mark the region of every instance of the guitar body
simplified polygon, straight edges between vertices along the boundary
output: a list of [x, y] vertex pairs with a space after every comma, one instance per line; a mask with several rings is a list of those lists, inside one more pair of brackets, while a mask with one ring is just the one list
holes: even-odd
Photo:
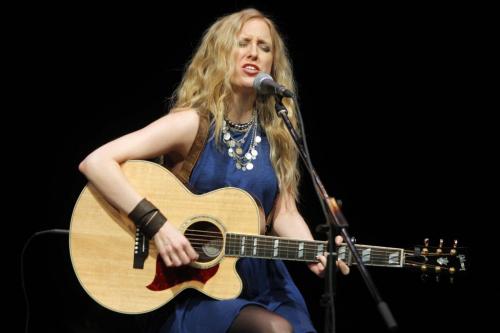
[[[134, 224], [123, 214], [107, 203], [90, 183], [83, 190], [74, 208], [71, 221], [69, 246], [72, 264], [79, 282], [90, 296], [101, 305], [116, 312], [131, 314], [145, 313], [156, 309], [165, 304], [186, 288], [193, 288], [215, 299], [229, 299], [237, 297], [242, 289], [242, 282], [236, 271], [236, 257], [225, 257], [223, 249], [191, 267], [166, 268], [158, 255], [153, 241], [149, 241], [149, 250], [141, 268], [134, 268], [134, 250], [136, 243], [136, 229]], [[121, 166], [127, 178], [137, 191], [158, 207], [173, 225], [183, 232], [194, 225], [209, 225], [218, 229], [217, 233], [224, 239], [227, 232], [258, 235], [263, 221], [263, 215], [259, 206], [247, 192], [234, 188], [225, 188], [201, 195], [194, 195], [168, 170], [152, 162], [140, 161], [128, 161]], [[194, 278], [179, 278], [185, 275], [187, 268]]]

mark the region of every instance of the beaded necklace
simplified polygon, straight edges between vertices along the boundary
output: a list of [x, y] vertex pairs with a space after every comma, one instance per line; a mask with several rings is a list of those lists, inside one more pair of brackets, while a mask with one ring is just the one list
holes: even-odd
[[[223, 141], [228, 149], [227, 148], [228, 154], [235, 162], [235, 167], [238, 169], [243, 171], [252, 170], [254, 166], [252, 161], [256, 159], [258, 155], [257, 147], [262, 139], [260, 135], [258, 135], [258, 128], [257, 115], [255, 112], [252, 118], [248, 123], [239, 124], [232, 122], [227, 119], [224, 119], [222, 131]], [[250, 138], [250, 144], [248, 149], [245, 153], [243, 149], [244, 143]], [[244, 133], [240, 139], [235, 139], [233, 132]]]

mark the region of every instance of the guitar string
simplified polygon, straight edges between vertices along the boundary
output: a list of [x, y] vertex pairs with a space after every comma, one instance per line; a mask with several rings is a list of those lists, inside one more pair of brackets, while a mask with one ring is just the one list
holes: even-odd
[[[300, 259], [295, 255], [290, 257], [290, 254], [297, 254], [298, 249], [294, 247], [291, 253], [285, 248], [286, 254], [284, 253], [283, 248], [280, 248], [280, 256], [275, 256], [267, 254], [274, 251], [276, 248], [260, 247], [257, 249], [255, 254], [245, 251], [242, 255], [240, 250], [239, 252], [240, 243], [234, 244], [235, 255], [251, 257], [260, 257], [274, 259]], [[391, 266], [387, 252], [379, 252], [370, 254], [370, 261], [364, 261], [365, 264], [376, 265]], [[301, 258], [304, 261], [312, 261], [316, 262], [318, 261], [316, 257], [317, 251], [312, 251], [308, 250], [303, 250]], [[424, 263], [407, 260], [403, 263], [408, 266], [421, 267]], [[445, 266], [440, 266], [426, 263], [426, 266], [430, 268], [440, 267], [441, 269], [448, 270], [450, 269]], [[392, 260], [398, 259], [398, 263], [393, 263], [392, 266], [400, 266], [399, 260], [402, 258], [399, 255]], [[203, 251], [203, 248], [198, 246], [192, 246], [196, 249]], [[205, 245], [205, 243], [194, 243], [198, 245]], [[226, 255], [232, 255], [232, 253], [226, 253]], [[263, 250], [268, 252], [262, 253]], [[356, 264], [354, 261], [352, 264]]]
[[[370, 255], [370, 262], [374, 262], [378, 260], [381, 263], [390, 263], [390, 260], [398, 260], [398, 263], [393, 264], [398, 264], [401, 257], [399, 256], [392, 258], [385, 254], [378, 255]], [[242, 254], [238, 246], [233, 249], [226, 249], [226, 255], [238, 255], [247, 256], [251, 257], [253, 250], [244, 250], [244, 253]], [[279, 252], [280, 256], [288, 258], [291, 253], [296, 258], [298, 251], [294, 248], [291, 252], [287, 249], [283, 251], [280, 247]], [[302, 257], [308, 257], [315, 258], [317, 255], [317, 251], [309, 251], [307, 250], [302, 252]], [[270, 253], [274, 252], [275, 248], [257, 248], [255, 255], [260, 254], [263, 252]], [[203, 247], [197, 246], [193, 246], [193, 248], [198, 249], [202, 251]], [[203, 243], [200, 245], [204, 245]]]
[[[270, 239], [262, 237], [249, 235], [250, 243], [252, 237], [259, 240], [259, 248], [263, 248], [262, 243], [265, 245], [270, 245], [274, 250], [274, 240], [279, 239], [282, 243], [279, 249], [286, 250], [290, 249], [299, 250], [304, 250], [307, 248], [311, 249], [313, 246], [313, 252], [317, 251], [316, 247], [322, 243], [321, 241], [305, 241], [291, 240], [289, 241], [296, 242], [301, 242], [305, 245], [303, 249], [297, 249], [295, 244], [284, 246], [283, 247], [283, 243], [289, 240], [276, 238], [270, 238]], [[378, 254], [387, 257], [391, 254], [395, 252], [399, 252], [399, 249], [390, 250], [386, 249], [377, 249], [371, 248], [371, 252], [370, 256], [372, 257]], [[220, 235], [219, 237], [220, 232], [215, 232], [196, 230], [190, 230], [202, 233], [214, 233], [219, 235], [212, 237], [212, 242], [214, 239], [221, 243], [223, 239]], [[430, 252], [425, 256], [440, 256], [447, 255], [447, 252], [438, 253], [434, 253]], [[410, 251], [404, 250], [404, 256], [415, 256], [415, 254]], [[240, 242], [236, 239], [228, 239], [236, 242], [235, 246], [241, 246]], [[192, 239], [197, 240], [205, 241], [207, 239]], [[358, 252], [363, 250], [363, 248], [358, 248]], [[190, 233], [186, 233], [187, 236], [191, 235]], [[248, 246], [252, 246], [251, 242]], [[369, 246], [365, 246], [366, 248], [370, 248]], [[208, 240], [211, 236], [207, 237]], [[362, 252], [358, 254], [362, 255]]]
[[[281, 241], [303, 242], [305, 246], [316, 246], [322, 244], [326, 244], [328, 241], [308, 240], [300, 240], [286, 239], [277, 237], [275, 238], [266, 236], [258, 235], [245, 235], [228, 233], [229, 237], [234, 236], [242, 237], [255, 238], [259, 240], [259, 242], [273, 242], [277, 239]], [[191, 235], [195, 236], [196, 231], [203, 234], [208, 233], [217, 234], [212, 237], [218, 239], [223, 239], [220, 232], [207, 231], [203, 230], [187, 230], [190, 232], [186, 232], [185, 235]], [[434, 256], [451, 255], [448, 251], [453, 248], [446, 247], [442, 247], [443, 253], [432, 252], [428, 252], [425, 256]], [[368, 245], [355, 245], [359, 248], [370, 248], [374, 251], [374, 248]], [[404, 253], [411, 255], [415, 255], [414, 251], [403, 249]], [[457, 247], [452, 249], [457, 250], [464, 249], [464, 247]], [[439, 248], [437, 247], [428, 247], [429, 249], [436, 250]], [[394, 248], [393, 252], [402, 250], [399, 248]], [[385, 251], [392, 251], [389, 249], [379, 249]], [[343, 244], [342, 246], [347, 246]]]
[[[381, 260], [384, 259], [388, 259], [386, 255], [381, 258], [372, 255], [369, 262], [371, 265], [378, 264], [386, 266], [389, 266], [387, 260]], [[305, 260], [303, 261], [317, 261], [315, 256], [316, 252], [305, 251], [303, 256]], [[266, 253], [256, 253], [255, 255], [246, 253], [242, 255], [251, 257], [254, 256], [269, 258], [277, 258], [271, 255], [266, 255]], [[407, 260], [404, 264], [408, 266], [412, 266], [421, 267], [424, 263]], [[445, 270], [449, 270], [449, 267], [444, 266], [440, 266], [432, 264], [424, 264], [428, 267], [432, 269], [438, 267]], [[277, 259], [281, 258], [294, 259], [299, 259], [295, 257], [288, 258], [289, 251], [286, 256], [283, 255]], [[202, 251], [202, 247], [194, 246], [194, 248]], [[307, 258], [307, 255], [311, 255], [310, 259]], [[237, 253], [240, 254], [242, 253]]]
[[[279, 247], [280, 251], [287, 251], [291, 250], [293, 252], [301, 251], [305, 251], [313, 253], [317, 253], [318, 249], [316, 248], [306, 248], [300, 249], [295, 246], [283, 246], [283, 244]], [[382, 250], [374, 250], [373, 248], [369, 255], [372, 257], [384, 257], [388, 259], [391, 254], [395, 253], [394, 251]], [[256, 245], [258, 249], [267, 250], [271, 249], [272, 250], [277, 249], [271, 244], [264, 244], [261, 243]], [[228, 242], [225, 247], [233, 248], [238, 251], [242, 245], [240, 242]], [[199, 242], [200, 239], [190, 239], [191, 244], [206, 245], [206, 242]], [[214, 241], [208, 243], [213, 246], [218, 246], [222, 247], [222, 241], [219, 240], [214, 243]], [[252, 248], [255, 246], [250, 242], [244, 245], [248, 248]], [[362, 249], [358, 249], [358, 253], [363, 256]], [[398, 250], [397, 252], [398, 254], [397, 258], [401, 257]]]
[[[305, 247], [315, 248], [320, 245], [326, 245], [326, 243], [319, 242], [313, 243], [317, 241], [303, 241], [283, 239], [275, 238], [277, 239], [270, 239], [254, 237], [253, 239], [257, 239], [259, 244], [265, 244], [274, 245], [275, 240], [279, 240], [281, 244], [289, 242], [296, 242], [298, 246], [299, 242], [303, 243]], [[214, 240], [222, 242], [224, 238], [222, 237], [212, 237], [208, 236], [210, 237], [196, 238], [192, 237], [188, 237], [188, 239], [214, 241]], [[233, 242], [236, 244], [241, 244], [240, 239], [230, 238], [226, 238], [226, 242]], [[253, 243], [252, 237], [248, 237], [248, 240], [245, 240], [245, 242], [251, 242]], [[187, 236], [192, 236], [201, 237], [199, 235], [184, 234]]]
[[[277, 237], [272, 237], [260, 235], [247, 235], [228, 233], [225, 235], [243, 237], [256, 238], [262, 241], [273, 241], [277, 239], [281, 241], [287, 240], [289, 239], [285, 239]], [[220, 236], [221, 232], [214, 231], [196, 230], [188, 230], [185, 235], [195, 235], [194, 233], [198, 232], [203, 234], [208, 233], [217, 234], [213, 237], [219, 238], [223, 238]], [[446, 247], [441, 248], [443, 252], [439, 253], [430, 251], [426, 256], [432, 255], [437, 256], [448, 253], [452, 249], [458, 250], [466, 248], [464, 247], [458, 247], [454, 248]], [[323, 243], [324, 245], [328, 241], [308, 240], [295, 240], [291, 239], [290, 241], [303, 242], [307, 245], [315, 245]], [[373, 248], [368, 245], [355, 245], [358, 247], [362, 247]], [[415, 253], [411, 250], [403, 249], [405, 253]], [[435, 247], [427, 247], [434, 251], [440, 248], [433, 246]], [[395, 248], [396, 251], [401, 250], [400, 248]], [[341, 246], [345, 246], [344, 244]]]
[[[299, 258], [295, 256], [291, 257], [287, 256], [275, 256], [264, 253], [256, 253], [255, 255], [253, 254], [246, 254], [240, 255], [238, 256], [245, 257], [257, 257], [261, 258], [278, 259], [299, 259], [303, 261], [318, 262], [319, 262], [315, 255], [309, 257], [305, 255], [303, 257]], [[373, 259], [368, 262], [363, 262], [366, 264], [374, 265], [393, 266], [399, 266], [399, 263], [395, 264], [392, 264], [392, 265], [385, 260], [381, 260]], [[198, 247], [194, 247], [195, 249], [199, 249], [201, 250], [202, 249]], [[227, 256], [231, 256], [231, 254], [226, 254]], [[351, 263], [354, 264], [356, 263]]]
[[[313, 254], [317, 254], [319, 250], [313, 249], [299, 249], [295, 247], [279, 247], [279, 252], [287, 252], [296, 253], [303, 250], [303, 253]], [[373, 252], [370, 254], [370, 258], [379, 258], [394, 259], [390, 257], [391, 253], [381, 252]], [[241, 244], [229, 244], [229, 246], [226, 246], [226, 251], [231, 252], [240, 252]], [[267, 246], [257, 246], [256, 249], [258, 251], [273, 251], [277, 248]], [[192, 245], [200, 245], [204, 246], [207, 243], [199, 242], [192, 242]], [[250, 249], [254, 248], [251, 244], [245, 247]], [[218, 245], [222, 248], [221, 244], [208, 244], [214, 246]], [[395, 258], [400, 258], [402, 257], [398, 254]], [[363, 253], [359, 253], [360, 254], [363, 258]]]
[[[306, 245], [310, 245], [315, 246], [323, 244], [324, 246], [327, 242], [326, 241], [302, 240], [292, 240], [280, 238], [268, 238], [264, 236], [259, 236], [250, 235], [246, 236], [242, 236], [244, 237], [248, 237], [250, 240], [251, 238], [258, 239], [260, 243], [261, 242], [275, 242], [273, 241], [278, 240], [281, 242], [291, 241], [294, 242], [303, 242], [305, 246]], [[216, 233], [219, 234], [219, 235], [215, 236], [216, 235], [212, 236], [204, 237], [206, 239], [218, 239], [222, 240], [224, 238], [220, 236], [220, 234], [221, 233]], [[192, 234], [190, 229], [190, 232], [186, 232], [185, 235], [188, 236], [204, 236], [202, 235]], [[232, 233], [227, 235], [231, 235], [225, 239], [239, 241], [235, 238], [231, 238]]]
[[[312, 250], [317, 251], [317, 246], [323, 244], [305, 244], [304, 248], [299, 249], [297, 246], [299, 244], [288, 244], [282, 241], [278, 248], [283, 249]], [[188, 237], [191, 243], [195, 243], [204, 244], [206, 240], [210, 243], [214, 244], [222, 245], [224, 239], [220, 238], [213, 238], [209, 239]], [[401, 251], [399, 250], [377, 249], [368, 247], [368, 249], [371, 249], [371, 253], [385, 254], [389, 255], [395, 253], [395, 252], [399, 253]], [[275, 248], [273, 241], [259, 239], [257, 246], [258, 247], [266, 248], [267, 247]], [[230, 239], [226, 239], [226, 244], [229, 246], [239, 247], [243, 244], [238, 240]], [[247, 242], [246, 240], [244, 246], [254, 247], [253, 242], [250, 238]], [[363, 248], [357, 248], [358, 252], [362, 255]]]
[[[226, 248], [226, 255], [254, 256], [264, 253], [270, 253], [274, 252], [275, 248], [263, 247], [258, 247], [256, 250], [256, 254], [250, 253], [248, 252], [248, 248], [253, 248], [249, 245], [242, 255], [240, 248], [240, 243], [230, 248]], [[394, 265], [400, 265], [399, 261], [403, 258], [399, 255], [393, 258], [389, 256], [390, 253], [379, 252], [377, 253], [371, 253], [370, 256], [369, 262], [373, 264], [376, 263], [381, 264], [390, 265], [392, 260], [397, 260], [397, 262], [392, 263]], [[280, 247], [279, 252], [280, 256], [284, 258], [290, 258], [290, 254], [294, 255], [291, 257], [297, 257], [298, 249], [293, 247], [290, 252], [289, 248], [281, 249]], [[317, 251], [308, 249], [310, 250], [303, 250], [302, 257], [307, 257], [316, 258], [317, 254]], [[196, 248], [202, 251], [202, 247], [194, 246]], [[203, 243], [197, 243], [197, 245], [206, 245]], [[266, 255], [266, 257], [274, 257], [270, 255]], [[410, 262], [405, 256], [406, 262]], [[249, 251], [253, 253], [253, 249]], [[360, 252], [360, 254], [363, 259], [363, 256]]]
[[[263, 240], [273, 240], [277, 239], [282, 240], [282, 238], [276, 237], [272, 237], [260, 235], [244, 235], [228, 233], [226, 234], [230, 237], [233, 236], [242, 237], [247, 237], [251, 238], [252, 237]], [[197, 235], [194, 233], [209, 233], [216, 234], [218, 234], [213, 236], [221, 238], [221, 233], [219, 232], [206, 231], [198, 230], [190, 230], [188, 229], [185, 234], [186, 235]], [[301, 241], [309, 243], [327, 243], [326, 241], [310, 240], [292, 240], [295, 241]]]
[[[399, 249], [392, 250], [371, 248], [368, 246], [364, 246], [361, 248], [357, 248], [359, 255], [363, 256], [363, 251], [370, 248], [371, 250], [369, 255], [373, 257], [378, 255], [388, 257], [394, 253], [398, 253], [398, 258], [401, 257]], [[284, 244], [282, 241], [278, 248], [281, 250], [289, 250], [300, 251], [298, 250], [317, 252], [317, 244], [306, 244], [303, 248], [299, 249], [297, 244]], [[405, 258], [410, 257], [423, 257], [446, 256], [453, 256], [450, 254], [445, 252], [440, 254], [430, 253], [425, 256], [421, 255], [416, 255], [414, 252], [403, 250], [403, 255]], [[275, 249], [274, 243], [271, 241], [259, 239], [257, 246], [260, 249]], [[230, 240], [232, 239], [226, 241], [226, 246], [231, 247], [238, 248], [243, 245], [237, 240]], [[205, 245], [207, 240], [208, 239], [192, 238], [188, 238], [192, 244], [200, 244]], [[212, 245], [222, 246], [222, 237], [217, 239], [209, 239], [208, 242]], [[244, 245], [250, 248], [254, 246], [252, 241], [245, 241]], [[347, 253], [351, 253], [350, 248]]]
[[[450, 268], [455, 268], [455, 266], [440, 266], [432, 264], [425, 264], [426, 267], [430, 269], [438, 267], [446, 271], [449, 271]], [[413, 266], [417, 268], [421, 268], [424, 264], [416, 262], [409, 261], [404, 263], [406, 264], [404, 265]]]
[[[310, 247], [298, 248], [296, 244], [283, 244], [283, 241], [279, 246], [280, 249], [308, 250], [313, 251], [318, 251], [317, 247]], [[226, 240], [226, 246], [239, 248], [243, 245], [249, 247], [254, 247], [254, 243], [251, 241], [245, 241], [245, 244], [240, 243], [242, 242], [231, 240]], [[397, 252], [399, 255], [400, 251], [393, 251], [382, 249], [375, 249], [371, 248], [371, 253], [380, 254], [384, 254], [389, 255]], [[257, 244], [257, 248], [269, 248], [274, 249], [274, 243], [272, 242], [259, 241]], [[206, 244], [205, 239], [195, 238], [189, 238], [188, 238], [192, 244]], [[218, 245], [222, 246], [223, 240], [221, 239], [216, 240], [212, 239], [207, 242], [213, 245]], [[361, 254], [364, 249], [358, 247], [358, 253]]]

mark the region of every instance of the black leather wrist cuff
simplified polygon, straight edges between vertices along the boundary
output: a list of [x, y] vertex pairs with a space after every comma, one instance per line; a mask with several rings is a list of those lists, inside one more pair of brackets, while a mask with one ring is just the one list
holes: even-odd
[[137, 227], [141, 227], [144, 222], [144, 217], [149, 214], [155, 211], [158, 211], [158, 208], [156, 207], [150, 202], [145, 198], [139, 202], [136, 206], [128, 215], [129, 218], [133, 221], [136, 226]]
[[150, 239], [152, 238], [166, 222], [167, 220], [165, 216], [159, 211], [157, 211], [152, 213], [152, 216], [148, 219], [144, 219], [147, 221], [144, 221], [141, 227], [141, 230], [144, 235]]

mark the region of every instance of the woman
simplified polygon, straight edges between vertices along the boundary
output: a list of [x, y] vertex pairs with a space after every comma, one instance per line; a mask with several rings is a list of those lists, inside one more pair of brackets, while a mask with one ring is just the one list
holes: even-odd
[[[227, 186], [239, 187], [253, 194], [261, 203], [267, 216], [272, 222], [272, 232], [278, 236], [302, 239], [314, 239], [297, 209], [296, 204], [299, 176], [297, 151], [285, 127], [275, 113], [272, 99], [257, 96], [253, 87], [253, 80], [259, 72], [267, 73], [293, 91], [294, 85], [291, 67], [284, 44], [272, 22], [255, 9], [247, 9], [221, 18], [208, 29], [195, 53], [175, 94], [175, 104], [170, 113], [147, 126], [104, 145], [89, 155], [80, 165], [80, 169], [109, 202], [129, 215], [154, 242], [166, 266], [186, 265], [196, 260], [198, 255], [184, 235], [168, 222], [168, 212], [159, 212], [131, 186], [120, 169], [120, 164], [130, 159], [148, 159], [165, 155], [173, 172], [183, 181], [201, 193]], [[245, 258], [240, 260], [237, 267], [245, 287], [239, 298], [233, 300], [217, 301], [196, 293], [178, 300], [162, 330], [170, 332], [315, 332], [302, 297], [293, 282], [283, 262], [277, 261]], [[309, 264], [309, 269], [319, 276], [323, 275], [326, 263], [322, 255], [319, 263]], [[292, 122], [297, 125], [293, 105], [286, 101]], [[346, 274], [348, 267], [341, 263], [340, 268]]]

